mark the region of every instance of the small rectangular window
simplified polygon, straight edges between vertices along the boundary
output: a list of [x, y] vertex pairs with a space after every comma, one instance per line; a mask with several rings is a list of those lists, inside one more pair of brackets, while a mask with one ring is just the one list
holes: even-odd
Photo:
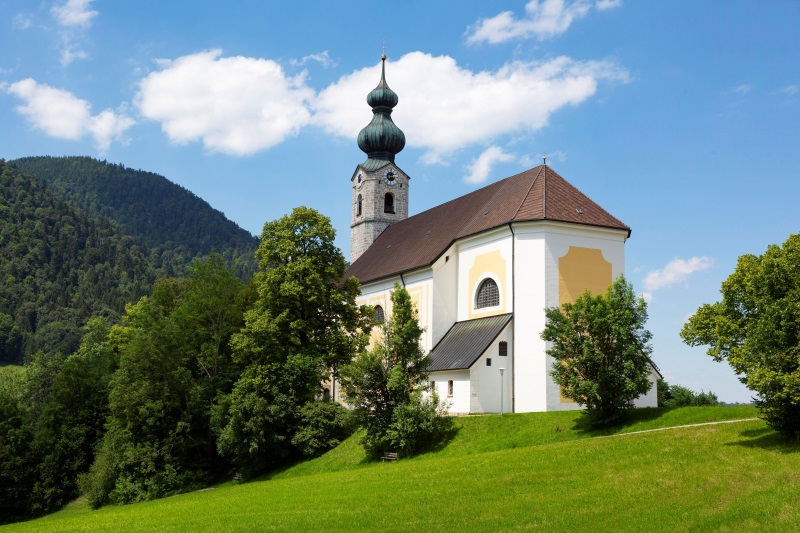
[[448, 397], [452, 397], [453, 395], [454, 384], [453, 380], [449, 380], [448, 383]]
[[492, 362], [491, 358], [487, 358], [486, 360], [486, 364], [487, 368], [488, 366], [492, 366]]
[[501, 356], [507, 356], [508, 354], [508, 349], [507, 342], [502, 340], [499, 344], [498, 355]]

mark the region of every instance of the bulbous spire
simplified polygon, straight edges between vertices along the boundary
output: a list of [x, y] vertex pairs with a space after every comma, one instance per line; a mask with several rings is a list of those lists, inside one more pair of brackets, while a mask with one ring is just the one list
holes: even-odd
[[377, 87], [368, 94], [367, 102], [373, 109], [373, 117], [370, 123], [359, 133], [357, 142], [360, 149], [368, 155], [368, 159], [393, 162], [394, 156], [404, 148], [405, 142], [405, 137], [403, 133], [393, 122], [391, 118], [392, 108], [396, 106], [399, 100], [397, 94], [390, 89], [385, 79], [385, 64], [386, 56], [382, 54], [382, 70], [381, 79]]

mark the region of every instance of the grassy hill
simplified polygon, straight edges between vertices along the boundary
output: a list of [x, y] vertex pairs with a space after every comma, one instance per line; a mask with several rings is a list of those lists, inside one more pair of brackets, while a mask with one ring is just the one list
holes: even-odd
[[339, 530], [345, 531], [472, 530], [494, 531], [521, 528], [580, 531], [640, 530], [694, 531], [699, 530], [792, 530], [800, 520], [800, 511], [795, 503], [800, 497], [800, 446], [786, 442], [759, 420], [685, 427], [640, 433], [675, 426], [754, 417], [757, 411], [751, 407], [704, 407], [696, 408], [638, 410], [624, 428], [602, 432], [587, 431], [576, 412], [458, 418], [456, 434], [446, 446], [423, 456], [388, 464], [366, 462], [355, 436], [321, 458], [291, 467], [266, 479], [246, 484], [227, 484], [207, 490], [140, 504], [91, 511], [83, 501], [71, 504], [67, 509], [41, 519], [0, 528], [0, 531], [148, 530], [279, 530], [284, 531]]

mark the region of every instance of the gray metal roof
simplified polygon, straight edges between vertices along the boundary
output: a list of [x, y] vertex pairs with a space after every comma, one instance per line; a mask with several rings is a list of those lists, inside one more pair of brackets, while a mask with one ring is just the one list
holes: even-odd
[[428, 370], [436, 371], [466, 369], [470, 368], [495, 340], [512, 319], [513, 314], [505, 314], [460, 322], [455, 323], [429, 354], [432, 360]]

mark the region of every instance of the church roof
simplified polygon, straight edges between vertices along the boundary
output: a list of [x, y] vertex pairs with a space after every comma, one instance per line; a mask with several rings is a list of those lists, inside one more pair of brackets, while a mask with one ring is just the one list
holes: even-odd
[[348, 269], [346, 274], [355, 276], [363, 283], [387, 277], [430, 265], [456, 240], [513, 222], [547, 220], [623, 230], [630, 234], [630, 228], [602, 208], [545, 164], [499, 181], [406, 219], [390, 225]]
[[469, 369], [489, 347], [511, 320], [513, 314], [506, 314], [459, 322], [455, 323], [429, 354], [432, 360], [428, 370], [433, 371]]

